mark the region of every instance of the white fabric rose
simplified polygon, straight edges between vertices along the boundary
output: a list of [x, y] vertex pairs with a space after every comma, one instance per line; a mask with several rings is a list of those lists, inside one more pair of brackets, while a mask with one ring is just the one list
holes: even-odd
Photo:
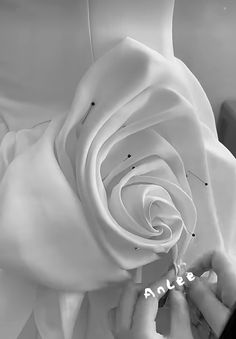
[[[186, 118], [185, 115], [193, 108], [173, 89], [155, 85], [156, 77], [161, 82], [166, 81], [172, 70], [167, 68], [171, 66], [159, 55], [151, 63], [142, 45], [128, 39], [96, 63], [85, 76], [79, 88], [72, 113], [68, 117], [57, 140], [58, 159], [65, 173], [70, 173], [67, 178], [78, 192], [90, 225], [94, 225], [100, 232], [96, 235], [107, 250], [122, 267], [129, 269], [137, 267], [137, 261], [142, 265], [156, 259], [155, 253], [166, 252], [180, 240], [180, 249], [184, 251], [190, 239], [196, 223], [196, 212], [181, 155], [175, 149], [155, 128], [169, 121], [187, 121], [195, 134], [199, 133], [194, 117]], [[173, 139], [179, 136], [179, 132], [173, 129], [172, 134]], [[134, 252], [135, 246], [144, 250], [139, 253]], [[154, 62], [162, 62], [162, 70]], [[129, 44], [130, 50], [123, 53]], [[112, 64], [107, 63], [112, 58]], [[77, 180], [74, 184], [74, 174]], [[136, 209], [131, 209], [132, 203]]]

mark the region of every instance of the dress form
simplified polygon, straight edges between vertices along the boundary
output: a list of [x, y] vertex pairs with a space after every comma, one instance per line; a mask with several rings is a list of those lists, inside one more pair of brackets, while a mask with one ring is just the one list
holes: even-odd
[[174, 0], [167, 0], [129, 1], [81, 0], [59, 1], [51, 0], [47, 1], [27, 0], [6, 0], [0, 2], [0, 109], [11, 129], [16, 129], [45, 120], [52, 115], [69, 110], [79, 81], [91, 64], [119, 42], [124, 37], [129, 36], [139, 41], [169, 58], [173, 58], [172, 31], [172, 19], [174, 4]]
[[134, 39], [157, 51], [164, 56], [168, 58], [173, 58], [172, 29], [172, 21], [174, 5], [174, 0], [160, 0], [156, 1], [152, 0], [144, 1], [134, 1], [136, 2], [122, 0], [118, 2], [114, 0], [110, 1], [102, 0], [98, 1], [94, 0], [89, 0], [91, 33], [95, 59], [101, 56], [116, 44], [124, 37], [129, 36]]

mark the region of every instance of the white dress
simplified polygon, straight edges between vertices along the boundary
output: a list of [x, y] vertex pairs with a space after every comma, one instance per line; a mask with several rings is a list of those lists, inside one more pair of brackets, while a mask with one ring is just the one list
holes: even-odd
[[[217, 139], [212, 111], [205, 95], [198, 82], [187, 68], [177, 59], [171, 61], [137, 41], [126, 38], [94, 64], [80, 81], [72, 109], [69, 114], [60, 115], [44, 123], [17, 131], [7, 131], [7, 124], [2, 121], [0, 202], [2, 207], [0, 224], [1, 304], [0, 314], [1, 318], [0, 337], [16, 339], [30, 315], [34, 312], [35, 322], [42, 339], [61, 338], [70, 338], [75, 324], [74, 338], [112, 338], [107, 317], [109, 310], [117, 305], [120, 290], [118, 282], [128, 278], [131, 270], [155, 261], [160, 274], [166, 271], [173, 260], [191, 262], [200, 254], [214, 248], [224, 248], [233, 254], [235, 239], [234, 214], [236, 162], [234, 158]], [[178, 248], [168, 256], [164, 254], [172, 248]], [[82, 305], [83, 297], [88, 292]]]
[[[1, 99], [0, 198], [0, 338], [9, 339], [79, 339], [113, 339], [108, 311], [117, 306], [121, 289], [118, 283], [135, 275], [135, 268], [142, 267], [142, 280], [151, 281], [166, 272], [172, 263], [183, 261], [190, 263], [200, 254], [215, 248], [223, 249], [235, 256], [235, 241], [236, 161], [228, 150], [218, 141], [212, 109], [202, 88], [194, 76], [182, 62], [174, 57], [168, 58], [134, 39], [125, 38], [104, 54], [86, 71], [79, 83], [71, 110], [64, 104], [53, 105], [48, 98], [59, 98], [66, 90], [68, 103], [73, 89], [60, 85], [49, 93], [41, 85], [42, 92], [30, 85], [33, 79], [29, 73], [27, 86], [32, 89], [31, 97], [38, 93], [34, 103], [18, 103], [11, 81], [12, 100], [6, 99], [4, 91]], [[37, 100], [46, 102], [45, 106], [37, 105]]]

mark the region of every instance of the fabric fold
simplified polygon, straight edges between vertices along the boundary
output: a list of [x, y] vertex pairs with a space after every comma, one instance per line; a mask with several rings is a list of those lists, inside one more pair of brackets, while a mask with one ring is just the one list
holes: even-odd
[[[93, 64], [81, 80], [70, 112], [56, 117], [53, 113], [48, 122], [36, 121], [14, 130], [3, 129], [0, 153], [0, 269], [0, 291], [9, 305], [9, 313], [1, 311], [0, 337], [16, 339], [33, 310], [41, 339], [71, 339], [79, 331], [85, 339], [94, 339], [91, 326], [97, 324], [95, 315], [98, 309], [101, 322], [97, 339], [111, 339], [111, 333], [108, 327], [108, 311], [117, 305], [119, 283], [131, 278], [133, 270], [150, 265], [156, 274], [166, 271], [173, 260], [191, 263], [199, 254], [215, 248], [220, 248], [232, 253], [236, 234], [233, 220], [235, 216], [234, 202], [236, 198], [236, 160], [218, 141], [212, 111], [204, 92], [191, 72], [178, 59], [168, 60], [157, 52], [130, 38], [126, 38]], [[10, 279], [8, 284], [4, 283], [9, 271], [24, 277], [17, 288]], [[10, 316], [16, 321], [11, 334], [4, 334]], [[13, 310], [16, 301], [23, 311], [21, 315]], [[28, 290], [30, 295], [22, 301], [20, 294]], [[116, 291], [113, 298], [109, 292], [111, 287]], [[83, 296], [87, 291], [87, 298], [83, 302]]]

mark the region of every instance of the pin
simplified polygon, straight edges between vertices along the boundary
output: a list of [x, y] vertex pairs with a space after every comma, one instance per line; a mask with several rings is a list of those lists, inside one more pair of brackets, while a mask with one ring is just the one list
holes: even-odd
[[197, 234], [190, 232], [186, 227], [186, 230], [188, 233], [189, 234], [193, 237], [197, 236], [195, 235]]
[[196, 234], [195, 233], [191, 233], [188, 229], [187, 231], [192, 237], [196, 237]]
[[125, 161], [130, 158], [131, 158], [131, 154], [128, 154], [126, 158], [123, 160]]
[[96, 102], [91, 102], [90, 106], [88, 110], [85, 115], [81, 121], [81, 124], [84, 124], [85, 121], [92, 108], [93, 105], [94, 107], [95, 103]]
[[192, 174], [192, 175], [202, 182], [205, 186], [208, 186], [208, 183], [203, 181], [202, 179], [192, 172], [193, 171], [188, 170], [186, 174], [187, 179], [188, 177], [188, 173]]
[[135, 166], [133, 166], [132, 169], [135, 169]]
[[133, 248], [136, 250], [140, 250], [140, 248], [138, 247]]

